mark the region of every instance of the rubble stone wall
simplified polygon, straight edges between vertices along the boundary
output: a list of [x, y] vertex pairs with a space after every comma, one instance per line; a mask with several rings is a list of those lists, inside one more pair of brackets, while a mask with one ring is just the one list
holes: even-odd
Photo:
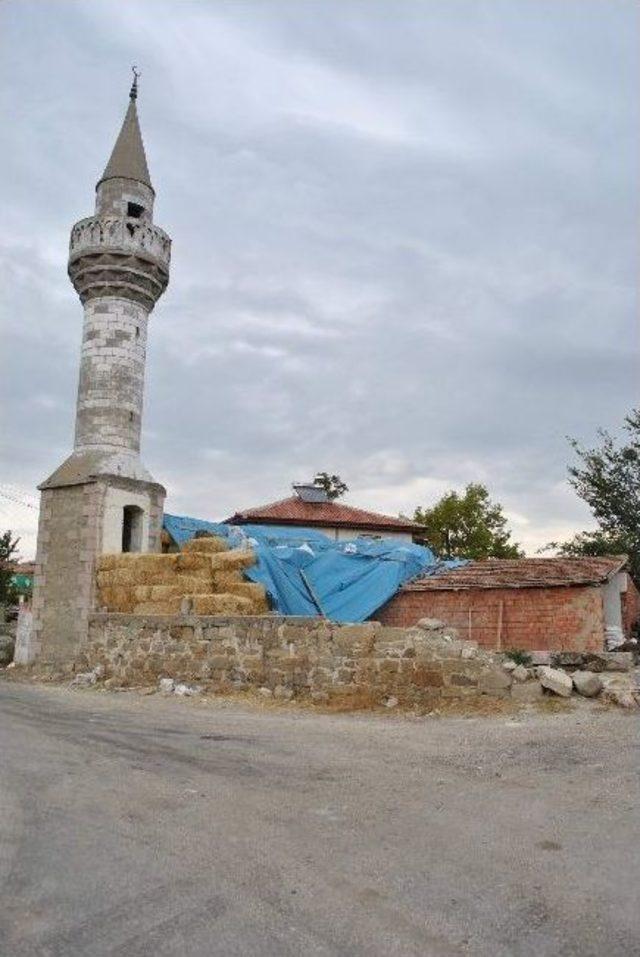
[[604, 647], [604, 620], [602, 590], [600, 586], [447, 590], [413, 590], [409, 587], [397, 593], [375, 616], [382, 624], [395, 627], [410, 627], [424, 617], [438, 618], [458, 631], [461, 637], [475, 641], [483, 648], [497, 650], [513, 649], [561, 651], [598, 651]]
[[122, 685], [156, 683], [161, 676], [207, 684], [223, 689], [257, 687], [284, 688], [300, 694], [352, 697], [362, 704], [377, 704], [394, 697], [402, 704], [429, 703], [441, 698], [459, 698], [481, 694], [504, 696], [510, 693], [511, 679], [494, 657], [448, 634], [437, 622], [431, 630], [384, 627], [376, 622], [344, 626], [315, 619], [285, 619], [274, 616], [239, 617], [173, 616], [147, 616], [101, 613], [90, 617], [88, 642], [75, 667], [99, 670]]

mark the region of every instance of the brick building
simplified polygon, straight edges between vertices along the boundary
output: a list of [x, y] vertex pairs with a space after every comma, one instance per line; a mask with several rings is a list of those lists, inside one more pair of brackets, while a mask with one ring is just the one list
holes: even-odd
[[477, 641], [483, 647], [493, 649], [556, 650], [602, 650], [606, 641], [619, 642], [628, 636], [640, 613], [640, 594], [627, 572], [625, 556], [600, 558], [537, 558], [513, 560], [491, 559], [477, 562], [431, 577], [421, 578], [407, 584], [374, 616], [385, 625], [410, 626], [425, 617], [436, 618], [457, 629], [463, 638]]

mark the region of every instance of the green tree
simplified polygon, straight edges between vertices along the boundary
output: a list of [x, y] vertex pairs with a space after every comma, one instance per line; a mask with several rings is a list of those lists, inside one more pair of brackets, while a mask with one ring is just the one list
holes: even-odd
[[314, 484], [324, 488], [330, 501], [334, 500], [342, 496], [349, 490], [347, 485], [341, 479], [339, 475], [330, 475], [326, 472], [317, 472], [314, 478]]
[[568, 469], [570, 483], [580, 497], [589, 505], [599, 526], [597, 530], [578, 533], [573, 539], [563, 543], [551, 542], [544, 550], [553, 549], [564, 555], [587, 555], [628, 554], [631, 574], [636, 581], [640, 581], [640, 409], [635, 409], [625, 418], [623, 428], [628, 437], [627, 441], [617, 443], [607, 431], [599, 430], [601, 444], [594, 448], [585, 448], [574, 438], [570, 442], [580, 461]]
[[479, 483], [471, 483], [466, 486], [463, 496], [450, 490], [431, 508], [416, 508], [414, 520], [425, 527], [425, 540], [441, 558], [457, 558], [480, 559], [489, 557], [502, 558], [522, 558], [523, 553], [517, 544], [513, 543], [501, 505], [491, 501], [486, 487]]
[[15, 600], [15, 591], [12, 584], [12, 579], [14, 574], [13, 563], [18, 560], [17, 549], [19, 542], [19, 538], [15, 537], [10, 529], [0, 535], [0, 606], [9, 604]]

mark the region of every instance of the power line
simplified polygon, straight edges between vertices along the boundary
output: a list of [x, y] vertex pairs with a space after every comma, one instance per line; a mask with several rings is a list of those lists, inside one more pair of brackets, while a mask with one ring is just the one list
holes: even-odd
[[0, 496], [1, 496], [11, 501], [15, 504], [38, 511], [39, 507], [23, 499], [12, 493], [8, 492], [1, 488], [0, 489]]

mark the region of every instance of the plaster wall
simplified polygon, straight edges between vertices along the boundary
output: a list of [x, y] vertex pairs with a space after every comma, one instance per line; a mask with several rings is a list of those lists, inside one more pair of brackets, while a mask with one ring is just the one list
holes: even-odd
[[150, 501], [149, 492], [140, 492], [114, 487], [108, 487], [106, 491], [104, 507], [102, 545], [101, 549], [102, 553], [118, 553], [122, 551], [122, 542], [124, 511], [125, 506], [136, 506], [142, 510], [141, 552], [149, 552], [149, 525]]
[[362, 536], [386, 539], [399, 543], [412, 543], [412, 537], [410, 533], [381, 531], [377, 532], [368, 532], [364, 533], [361, 529], [342, 526], [309, 526], [325, 534], [330, 538], [337, 541], [347, 541]]

